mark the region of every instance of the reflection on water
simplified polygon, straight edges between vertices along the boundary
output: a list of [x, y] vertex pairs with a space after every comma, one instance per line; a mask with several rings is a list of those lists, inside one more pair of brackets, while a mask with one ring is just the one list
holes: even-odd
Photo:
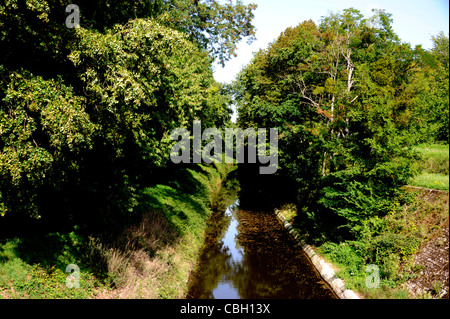
[[201, 255], [198, 267], [191, 275], [188, 298], [209, 299], [287, 298], [337, 298], [312, 266], [307, 257], [299, 248], [295, 247], [292, 239], [278, 222], [273, 214], [261, 212], [255, 212], [238, 210], [238, 201], [233, 205], [229, 206], [224, 213], [214, 213], [207, 230], [205, 247]]
[[[237, 239], [238, 229], [237, 231], [238, 222], [233, 213], [235, 210], [237, 205], [229, 206], [225, 212], [225, 216], [230, 219], [227, 230], [220, 243], [222, 247], [226, 248], [227, 262], [225, 269], [229, 270], [222, 275], [218, 284], [212, 291], [212, 297], [215, 299], [238, 299], [240, 298], [238, 293], [233, 285], [233, 281], [230, 275], [233, 269], [239, 266], [242, 262], [244, 254], [243, 248], [239, 246]], [[224, 248], [220, 251], [225, 251]]]

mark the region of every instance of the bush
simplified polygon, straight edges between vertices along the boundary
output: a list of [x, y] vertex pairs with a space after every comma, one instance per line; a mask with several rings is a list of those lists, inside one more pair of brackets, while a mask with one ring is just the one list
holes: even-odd
[[334, 262], [338, 263], [340, 265], [344, 266], [346, 275], [353, 275], [361, 272], [363, 268], [364, 264], [364, 258], [360, 255], [360, 251], [357, 249], [358, 243], [353, 241], [349, 242], [343, 242], [339, 244], [331, 242], [326, 243], [320, 246], [320, 251], [325, 254]]

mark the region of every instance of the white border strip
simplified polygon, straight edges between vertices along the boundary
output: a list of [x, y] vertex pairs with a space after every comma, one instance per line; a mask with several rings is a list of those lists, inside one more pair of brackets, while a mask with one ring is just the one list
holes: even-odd
[[330, 265], [324, 260], [317, 255], [314, 251], [311, 246], [305, 243], [300, 239], [300, 235], [286, 219], [280, 210], [276, 209], [275, 212], [277, 218], [288, 231], [291, 236], [298, 241], [301, 247], [306, 254], [309, 258], [314, 266], [318, 271], [323, 279], [328, 283], [336, 294], [340, 299], [361, 299], [356, 293], [351, 290], [345, 288], [345, 284], [343, 280], [336, 277], [334, 271]]

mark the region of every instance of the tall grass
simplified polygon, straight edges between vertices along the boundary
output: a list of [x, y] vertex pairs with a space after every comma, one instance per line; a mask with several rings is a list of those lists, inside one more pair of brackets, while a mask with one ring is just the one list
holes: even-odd
[[420, 166], [424, 172], [441, 174], [445, 175], [449, 175], [449, 145], [433, 144], [421, 144], [413, 148], [421, 154], [423, 159]]
[[[123, 227], [115, 236], [94, 236], [81, 235], [75, 230], [68, 233], [51, 233], [44, 236], [32, 238], [0, 238], [0, 298], [183, 298], [187, 292], [187, 284], [190, 272], [195, 265], [202, 245], [207, 221], [213, 210], [221, 200], [221, 188], [226, 176], [236, 166], [224, 164], [215, 165], [194, 165], [191, 169], [181, 168], [169, 176], [164, 184], [158, 184], [141, 190], [138, 205], [135, 211], [134, 222]], [[67, 274], [64, 268], [69, 264], [77, 264], [80, 269], [80, 288], [69, 289], [66, 285]]]
[[183, 298], [187, 292], [189, 275], [196, 263], [203, 242], [206, 223], [210, 216], [214, 207], [218, 206], [221, 199], [221, 193], [222, 185], [227, 175], [236, 166], [223, 164], [209, 166], [199, 165], [192, 169], [186, 169], [178, 172], [175, 179], [169, 180], [164, 184], [158, 184], [143, 190], [139, 208], [143, 213], [141, 222], [127, 228], [119, 237], [112, 247], [97, 245], [98, 253], [104, 257], [108, 266], [108, 274], [111, 278], [115, 288], [104, 292], [100, 298]]
[[416, 164], [416, 168], [421, 172], [418, 175], [410, 180], [409, 185], [433, 189], [449, 191], [449, 145], [431, 144], [422, 144], [415, 147], [415, 150], [421, 155], [421, 160]]
[[97, 259], [102, 258], [106, 264], [108, 276], [113, 284], [114, 289], [108, 289], [104, 288], [101, 294], [98, 294], [97, 298], [148, 298], [146, 299], [158, 298], [158, 292], [162, 284], [161, 279], [169, 269], [167, 263], [157, 255], [158, 251], [165, 249], [171, 249], [170, 246], [172, 235], [167, 222], [161, 215], [152, 212], [144, 214], [140, 223], [129, 227], [123, 232], [116, 242], [105, 244], [98, 240], [93, 240], [92, 242], [90, 255]]
[[425, 188], [441, 190], [445, 191], [449, 191], [449, 175], [446, 175], [434, 173], [430, 173], [424, 172], [415, 177], [411, 180], [409, 184], [413, 186], [423, 187]]

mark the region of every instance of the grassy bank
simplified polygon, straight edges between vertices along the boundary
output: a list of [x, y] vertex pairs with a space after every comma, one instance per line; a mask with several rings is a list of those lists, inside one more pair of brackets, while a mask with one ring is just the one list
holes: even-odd
[[219, 164], [215, 166], [198, 165], [193, 169], [186, 169], [174, 180], [145, 189], [142, 196], [144, 200], [140, 208], [143, 214], [141, 222], [126, 229], [116, 242], [113, 248], [98, 246], [99, 254], [105, 256], [108, 264], [108, 274], [113, 277], [115, 289], [104, 291], [102, 297], [125, 298], [183, 298], [187, 292], [189, 275], [197, 260], [199, 252], [203, 243], [206, 223], [218, 201], [223, 182], [232, 167]]
[[[423, 268], [414, 264], [414, 257], [428, 242], [441, 234], [443, 228], [448, 226], [449, 221], [448, 198], [448, 192], [434, 192], [430, 196], [430, 191], [413, 188], [408, 188], [407, 192], [411, 199], [408, 204], [398, 207], [382, 218], [370, 221], [371, 225], [367, 225], [367, 231], [361, 239], [344, 241], [339, 243], [327, 242], [314, 246], [314, 250], [322, 257], [333, 264], [336, 269], [336, 275], [345, 281], [347, 288], [355, 291], [365, 298], [397, 299], [412, 298], [405, 287], [407, 280], [418, 277]], [[366, 273], [366, 267], [371, 264], [379, 266], [379, 288], [369, 288], [366, 283], [370, 275], [375, 275], [372, 271]], [[281, 209], [284, 216], [296, 227], [295, 218], [298, 214], [294, 205], [286, 205]], [[433, 291], [427, 295], [414, 297], [433, 297]], [[444, 284], [436, 281], [435, 286]], [[301, 229], [297, 229], [299, 233], [303, 233]]]
[[[51, 233], [41, 237], [17, 238], [0, 238], [0, 298], [30, 298], [34, 299], [45, 298], [89, 298], [95, 295], [96, 291], [106, 286], [103, 275], [91, 266], [87, 257], [82, 255], [88, 248], [89, 238], [81, 236], [72, 231], [68, 233]], [[80, 289], [69, 289], [66, 285], [66, 281], [69, 274], [65, 273], [66, 267], [71, 264], [80, 265], [79, 279]]]
[[[377, 217], [366, 220], [363, 225], [357, 240], [348, 240], [338, 243], [326, 241], [316, 245], [314, 250], [337, 268], [337, 276], [345, 281], [347, 288], [354, 290], [366, 298], [406, 298], [435, 297], [442, 288], [443, 282], [438, 278], [429, 278], [429, 292], [420, 295], [412, 296], [405, 287], [407, 282], [420, 277], [424, 266], [415, 264], [414, 258], [430, 241], [435, 240], [439, 244], [443, 229], [447, 228], [449, 223], [448, 196], [448, 177], [449, 149], [448, 145], [417, 145], [416, 150], [421, 156], [421, 160], [416, 163], [418, 169], [421, 173], [411, 181], [410, 186], [405, 186], [405, 193], [402, 200], [404, 204], [395, 206], [382, 218]], [[284, 216], [296, 227], [297, 210], [295, 204], [286, 205], [281, 209]], [[378, 266], [380, 283], [378, 288], [369, 288], [365, 280], [372, 280], [376, 274], [371, 271], [366, 273], [366, 267], [371, 264]], [[441, 256], [429, 256], [438, 260]], [[306, 233], [301, 229], [297, 229], [299, 233]]]
[[[196, 261], [199, 250], [202, 244], [206, 223], [219, 198], [220, 189], [227, 174], [234, 167], [225, 164], [212, 166], [199, 165], [177, 171], [176, 178], [170, 178], [163, 184], [159, 184], [140, 190], [139, 203], [133, 223], [126, 225], [113, 237], [109, 237], [81, 234], [76, 226], [69, 232], [57, 232], [31, 237], [0, 238], [0, 298], [181, 298], [186, 293], [189, 274]], [[65, 272], [69, 263], [79, 266], [79, 288], [67, 288], [66, 281], [70, 273]]]
[[409, 185], [433, 189], [436, 189], [448, 191], [449, 189], [449, 145], [429, 144], [422, 144], [415, 147], [415, 149], [421, 156], [423, 159], [416, 164], [420, 173], [409, 182]]

